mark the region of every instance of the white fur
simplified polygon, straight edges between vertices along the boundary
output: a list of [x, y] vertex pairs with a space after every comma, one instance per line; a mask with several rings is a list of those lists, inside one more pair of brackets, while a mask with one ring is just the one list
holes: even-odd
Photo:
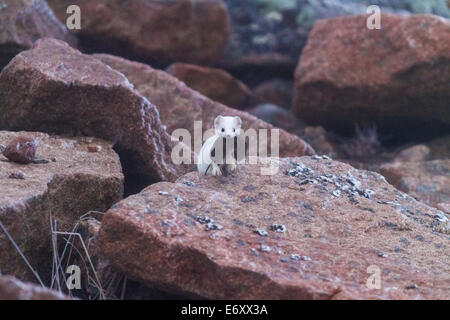
[[[215, 119], [214, 124], [215, 134], [207, 140], [202, 147], [199, 154], [197, 167], [199, 172], [203, 174], [209, 174], [217, 176], [223, 174], [219, 164], [215, 163], [211, 157], [211, 153], [216, 144], [216, 142], [225, 138], [229, 140], [233, 139], [241, 133], [241, 119], [237, 117], [219, 116]], [[226, 153], [225, 168], [228, 172], [235, 172], [237, 169], [237, 163], [233, 156], [232, 149], [229, 152], [227, 147]]]

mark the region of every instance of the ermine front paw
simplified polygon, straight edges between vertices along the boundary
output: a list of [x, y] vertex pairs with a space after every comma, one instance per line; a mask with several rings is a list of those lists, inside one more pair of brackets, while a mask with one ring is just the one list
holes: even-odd
[[214, 176], [218, 176], [222, 175], [221, 169], [216, 165], [214, 164], [211, 169], [211, 174]]
[[229, 173], [233, 173], [237, 171], [237, 165], [235, 164], [231, 164], [227, 165], [227, 170]]

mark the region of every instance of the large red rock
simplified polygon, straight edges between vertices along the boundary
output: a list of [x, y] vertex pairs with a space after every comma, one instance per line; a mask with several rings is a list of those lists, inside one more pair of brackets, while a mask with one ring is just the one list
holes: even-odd
[[187, 84], [188, 86], [213, 100], [217, 101], [232, 108], [241, 109], [247, 108], [251, 103], [252, 94], [249, 88], [243, 83], [229, 74], [228, 72], [220, 69], [204, 67], [182, 63], [174, 63], [165, 71]]
[[[279, 171], [273, 176], [261, 175], [260, 169], [268, 165], [243, 165], [236, 175], [225, 177], [200, 176], [196, 171], [183, 176], [175, 183], [157, 183], [117, 204], [105, 214], [99, 234], [99, 249], [117, 268], [133, 279], [174, 292], [194, 294], [202, 297], [218, 299], [450, 299], [449, 233], [450, 224], [448, 215], [419, 202], [392, 187], [377, 173], [357, 170], [346, 164], [329, 160], [325, 157], [281, 158]], [[378, 284], [371, 280], [379, 274], [379, 287], [366, 286]]]
[[78, 33], [81, 44], [88, 50], [94, 52], [105, 52], [149, 62], [153, 65], [166, 66], [171, 63], [180, 61], [198, 64], [213, 64], [219, 60], [224, 50], [230, 33], [230, 23], [226, 6], [219, 0], [210, 0], [138, 1], [106, 0], [49, 0], [50, 4], [60, 19], [65, 21], [67, 17], [66, 10], [68, 5], [78, 5], [82, 13], [81, 29]]
[[450, 203], [450, 159], [444, 160], [418, 161], [396, 161], [384, 164], [379, 168], [380, 173], [384, 175], [388, 181], [399, 189], [407, 193], [423, 202], [436, 207], [441, 203]]
[[20, 52], [31, 48], [34, 42], [40, 38], [45, 37], [50, 37], [60, 39], [69, 43], [73, 46], [76, 46], [76, 39], [70, 34], [65, 26], [57, 19], [45, 0], [2, 0], [0, 3], [0, 69], [4, 67], [12, 58]]
[[9, 276], [0, 276], [0, 300], [69, 300], [70, 298], [56, 291], [46, 288], [30, 283], [25, 283], [13, 277]]
[[392, 140], [411, 139], [418, 137], [432, 136], [450, 129], [450, 115], [448, 111], [450, 71], [450, 20], [441, 17], [430, 15], [421, 15], [403, 16], [382, 14], [382, 30], [369, 30], [366, 26], [366, 15], [316, 21], [295, 73], [295, 89], [293, 107], [294, 112], [305, 121], [314, 124], [318, 124], [346, 133], [353, 131], [355, 124], [376, 123], [380, 133], [390, 136]]
[[187, 170], [184, 166], [175, 166], [171, 159], [171, 151], [174, 143], [162, 125], [156, 107], [136, 91], [126, 77], [93, 57], [83, 54], [60, 41], [52, 39], [43, 39], [36, 42], [33, 48], [16, 56], [0, 75], [0, 128], [11, 130], [28, 130], [94, 136], [114, 142], [121, 158], [124, 169], [129, 176], [136, 176], [144, 187], [153, 181], [173, 180]]
[[[163, 71], [154, 69], [147, 65], [126, 60], [121, 58], [108, 55], [94, 55], [98, 59], [124, 74], [141, 94], [158, 107], [162, 123], [166, 126], [169, 133], [180, 128], [185, 128], [194, 136], [194, 121], [202, 121], [203, 131], [212, 127], [216, 116], [221, 115], [240, 116], [243, 122], [243, 129], [246, 130], [252, 128], [256, 130], [261, 129], [274, 129], [275, 127], [247, 113], [230, 108], [213, 101], [193, 90], [174, 77]], [[299, 138], [280, 129], [279, 138], [279, 151], [281, 156], [293, 156], [310, 155], [315, 152], [309, 145]], [[268, 143], [270, 146], [271, 140], [269, 134]]]
[[[28, 136], [36, 142], [38, 158], [45, 161], [24, 165], [9, 161], [0, 155], [0, 221], [17, 244], [20, 249], [40, 275], [43, 281], [51, 273], [52, 255], [50, 216], [57, 221], [57, 231], [70, 231], [80, 216], [91, 210], [104, 211], [123, 198], [123, 176], [119, 160], [110, 143], [102, 140], [90, 138], [62, 138], [41, 133], [0, 131], [0, 144], [5, 145], [21, 136]], [[4, 232], [0, 228], [0, 271], [5, 274], [12, 274], [23, 280], [36, 280]], [[88, 151], [89, 142], [101, 146], [101, 151], [94, 153]]]

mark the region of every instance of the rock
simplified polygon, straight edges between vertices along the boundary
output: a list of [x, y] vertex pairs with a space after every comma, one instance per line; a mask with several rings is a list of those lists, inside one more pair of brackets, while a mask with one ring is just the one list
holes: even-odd
[[399, 189], [407, 193], [423, 202], [433, 206], [443, 202], [450, 202], [450, 160], [442, 160], [407, 162], [399, 162], [388, 163], [380, 166], [379, 171], [388, 181]]
[[88, 145], [87, 148], [89, 152], [100, 152], [101, 150], [101, 146], [92, 144], [90, 145]]
[[[237, 174], [226, 177], [205, 177], [193, 172], [182, 177], [175, 183], [162, 182], [150, 186], [141, 192], [120, 202], [104, 215], [99, 234], [99, 250], [120, 270], [133, 279], [149, 285], [212, 299], [449, 299], [448, 276], [450, 269], [447, 256], [450, 227], [448, 216], [393, 188], [377, 173], [357, 170], [346, 164], [333, 161], [326, 157], [281, 158], [279, 171], [273, 175], [261, 175], [261, 170], [266, 164], [241, 166]], [[380, 271], [381, 288], [377, 290], [366, 287], [373, 274], [373, 268]], [[208, 230], [198, 217], [213, 223], [221, 226], [221, 230]], [[283, 225], [287, 228], [282, 233], [271, 230], [271, 225]], [[415, 290], [404, 289], [411, 283], [418, 285]], [[267, 236], [256, 233], [258, 229], [267, 231]], [[395, 250], [396, 246], [402, 247], [401, 253]], [[175, 198], [183, 198], [183, 202], [176, 202]], [[185, 181], [194, 183], [190, 187]], [[425, 241], [417, 240], [420, 235]]]
[[425, 161], [430, 159], [431, 151], [429, 147], [425, 145], [421, 144], [423, 145], [416, 145], [405, 149], [398, 153], [398, 155], [394, 158], [394, 162], [418, 162]]
[[292, 103], [293, 89], [293, 82], [281, 79], [273, 79], [264, 82], [259, 85], [253, 89], [253, 93], [257, 101], [261, 104], [272, 104], [280, 106], [287, 109], [290, 109]]
[[380, 133], [393, 136], [389, 140], [396, 142], [434, 136], [440, 133], [449, 131], [450, 115], [448, 111], [450, 71], [450, 42], [445, 39], [450, 39], [450, 23], [447, 19], [430, 15], [415, 15], [407, 17], [383, 14], [382, 19], [383, 31], [370, 30], [365, 27], [367, 16], [363, 15], [318, 21], [314, 26], [295, 73], [295, 86], [293, 110], [296, 114], [308, 123], [336, 130], [344, 134], [350, 134], [354, 129], [355, 124], [375, 123]]
[[317, 127], [305, 126], [304, 122], [294, 116], [291, 111], [276, 105], [267, 104], [263, 104], [254, 107], [248, 110], [249, 113], [275, 126], [283, 129], [290, 133], [291, 133], [300, 137], [310, 145], [318, 154], [331, 156], [331, 157], [336, 158], [341, 154], [338, 147], [334, 141], [334, 137], [329, 133], [325, 131], [321, 126]]
[[[243, 124], [242, 128], [245, 130], [252, 128], [256, 130], [261, 129], [274, 129], [273, 126], [248, 114], [248, 113], [229, 108], [219, 103], [213, 101], [205, 97], [170, 75], [165, 72], [157, 70], [143, 64], [129, 61], [121, 58], [108, 55], [94, 55], [98, 59], [124, 74], [141, 94], [148, 98], [158, 108], [162, 123], [167, 126], [167, 130], [170, 134], [175, 130], [181, 128], [187, 129], [193, 137], [194, 133], [194, 121], [202, 121], [203, 131], [212, 127], [216, 116], [220, 115], [237, 116], [241, 117]], [[280, 129], [279, 136], [279, 151], [281, 156], [311, 155], [315, 152], [309, 145], [299, 138]], [[270, 145], [270, 136], [267, 143]]]
[[447, 135], [431, 141], [426, 145], [430, 148], [431, 152], [431, 159], [449, 159], [450, 157], [450, 135]]
[[0, 300], [70, 300], [70, 298], [56, 291], [46, 288], [30, 283], [25, 283], [11, 276], [4, 276], [0, 275]]
[[219, 60], [225, 48], [230, 32], [230, 23], [227, 9], [221, 0], [185, 0], [163, 1], [135, 1], [109, 0], [50, 0], [48, 1], [62, 22], [67, 19], [66, 9], [68, 5], [78, 5], [83, 13], [81, 30], [77, 33], [81, 44], [88, 52], [103, 52], [115, 54], [137, 60], [143, 60], [155, 66], [165, 67], [174, 62], [185, 62], [202, 65], [213, 64]]
[[174, 63], [166, 71], [173, 76], [184, 82], [190, 87], [213, 100], [233, 108], [239, 109], [243, 109], [249, 106], [251, 102], [252, 94], [250, 90], [246, 85], [223, 70], [214, 68], [210, 68], [182, 63]]
[[312, 146], [317, 153], [323, 155], [327, 155], [333, 158], [340, 158], [341, 153], [335, 141], [334, 142], [335, 138], [321, 126], [314, 127], [312, 126], [306, 126], [303, 133], [302, 138]]
[[8, 177], [8, 178], [13, 179], [24, 180], [25, 178], [25, 176], [23, 172], [19, 171], [14, 171], [16, 172], [11, 172]]
[[33, 48], [16, 56], [0, 75], [0, 113], [5, 116], [0, 117], [0, 127], [9, 130], [29, 130], [91, 136], [113, 141], [120, 156], [127, 177], [137, 176], [143, 187], [153, 181], [172, 180], [188, 170], [183, 166], [175, 166], [170, 159], [171, 149], [174, 144], [161, 124], [156, 107], [136, 91], [125, 76], [92, 57], [80, 53], [63, 42], [52, 39], [43, 39], [36, 42]]
[[[80, 257], [75, 256], [76, 260], [71, 261], [71, 264], [79, 265], [81, 269], [82, 279], [81, 289], [84, 291], [85, 299], [96, 300], [100, 298], [99, 287], [104, 288], [104, 294], [107, 300], [165, 300], [184, 299], [187, 297], [175, 296], [154, 288], [149, 288], [128, 278], [113, 267], [109, 261], [100, 255], [97, 243], [98, 241], [98, 234], [100, 227], [100, 221], [96, 219], [98, 217], [91, 216], [80, 221], [79, 228], [75, 231], [80, 234], [88, 251], [89, 257], [93, 264], [96, 276], [90, 266], [84, 262], [88, 259], [86, 254]], [[76, 247], [81, 252], [85, 252], [81, 244]], [[97, 277], [100, 283], [100, 287], [92, 279]]]
[[298, 136], [303, 136], [305, 124], [299, 119], [295, 117], [291, 111], [276, 105], [270, 104], [262, 104], [254, 107], [248, 110], [248, 112], [256, 117], [265, 121], [275, 126], [283, 129], [290, 133], [294, 134]]
[[34, 140], [24, 136], [19, 136], [8, 143], [7, 147], [3, 152], [4, 156], [11, 161], [22, 164], [27, 164], [32, 163], [35, 157], [36, 150], [37, 146]]
[[[369, 5], [379, 5], [383, 13], [397, 13], [406, 14], [410, 12], [421, 13], [435, 13], [449, 17], [449, 9], [433, 0], [399, 0], [395, 1], [387, 0], [321, 0], [307, 1], [285, 0], [259, 0], [255, 1], [225, 0], [230, 12], [233, 27], [229, 43], [220, 64], [221, 68], [225, 68], [238, 78], [253, 85], [272, 78], [282, 78], [291, 79], [293, 71], [313, 25], [316, 20], [348, 15], [365, 14]], [[264, 101], [278, 104], [271, 101]]]
[[436, 208], [443, 211], [444, 212], [448, 214], [450, 214], [450, 203], [438, 203], [436, 206]]
[[0, 71], [16, 55], [21, 51], [29, 49], [37, 39], [44, 37], [50, 37], [66, 41], [76, 47], [76, 39], [70, 34], [65, 26], [55, 18], [53, 11], [50, 9], [46, 1], [42, 0], [23, 0], [19, 1], [15, 0], [0, 0]]
[[[39, 145], [39, 155], [46, 158], [57, 157], [58, 161], [45, 164], [29, 164], [25, 166], [12, 162], [0, 161], [0, 182], [1, 190], [0, 205], [0, 221], [4, 226], [33, 267], [37, 270], [43, 281], [51, 271], [52, 257], [51, 245], [50, 216], [57, 221], [57, 231], [71, 231], [75, 222], [82, 215], [91, 210], [104, 211], [123, 197], [123, 177], [119, 160], [109, 143], [95, 138], [95, 143], [103, 147], [100, 153], [89, 153], [82, 138], [61, 138], [40, 133], [26, 132], [14, 132], [0, 131], [0, 143], [5, 143], [25, 135], [37, 141]], [[0, 270], [5, 274], [11, 274], [23, 280], [35, 280], [20, 256], [0, 228]], [[19, 172], [24, 175], [26, 179], [10, 179], [11, 172]]]

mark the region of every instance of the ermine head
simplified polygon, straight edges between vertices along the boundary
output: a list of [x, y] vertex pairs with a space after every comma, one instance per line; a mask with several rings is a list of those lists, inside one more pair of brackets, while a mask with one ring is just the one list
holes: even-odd
[[217, 116], [214, 122], [215, 134], [223, 138], [233, 138], [239, 135], [240, 133], [241, 126], [242, 122], [240, 118], [241, 117], [223, 116]]

